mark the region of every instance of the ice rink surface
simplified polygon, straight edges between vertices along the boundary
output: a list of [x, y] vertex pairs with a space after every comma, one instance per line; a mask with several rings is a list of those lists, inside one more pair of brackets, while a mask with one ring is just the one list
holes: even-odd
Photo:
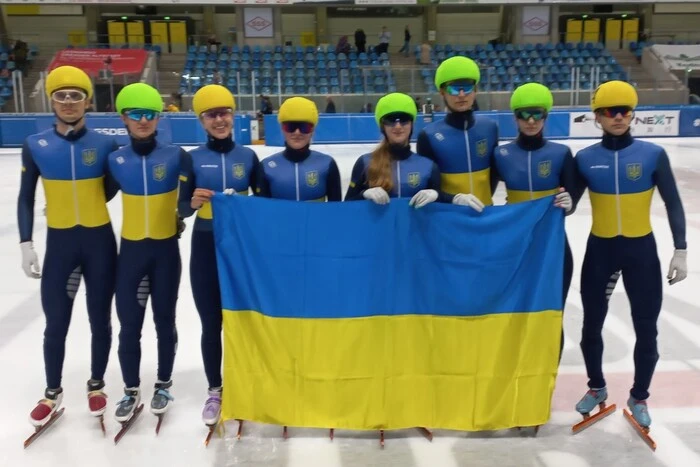
[[[514, 430], [481, 433], [437, 432], [430, 443], [416, 429], [387, 433], [385, 449], [379, 449], [378, 432], [337, 432], [331, 443], [327, 431], [290, 428], [288, 441], [282, 438], [282, 428], [245, 423], [242, 439], [236, 440], [236, 422], [229, 422], [223, 439], [215, 436], [207, 449], [202, 445], [207, 431], [200, 418], [207, 387], [200, 354], [200, 324], [191, 293], [188, 268], [192, 217], [180, 243], [183, 265], [177, 320], [179, 343], [173, 378], [174, 402], [158, 437], [154, 436], [156, 418], [147, 411], [156, 367], [156, 340], [152, 320], [147, 317], [143, 331], [142, 384], [146, 406], [139, 419], [117, 447], [112, 443], [119, 426], [112, 416], [123, 393], [117, 354], [118, 319], [113, 313], [114, 340], [106, 378], [109, 403], [106, 418], [108, 437], [103, 437], [96, 420], [88, 414], [84, 383], [89, 377], [90, 332], [87, 319], [83, 284], [77, 298], [67, 344], [63, 379], [65, 415], [25, 452], [21, 443], [33, 431], [27, 415], [42, 396], [45, 385], [42, 352], [44, 320], [40, 302], [39, 281], [24, 277], [15, 218], [20, 169], [19, 150], [0, 149], [0, 248], [4, 281], [0, 281], [0, 398], [3, 408], [0, 418], [0, 467], [71, 466], [277, 466], [312, 467], [360, 466], [443, 467], [464, 466], [641, 467], [666, 466], [673, 467], [700, 466], [700, 247], [700, 138], [653, 139], [668, 150], [687, 216], [689, 278], [671, 287], [664, 281], [665, 295], [659, 325], [660, 359], [652, 385], [649, 406], [653, 421], [651, 433], [659, 447], [652, 453], [624, 419], [621, 411], [632, 383], [634, 334], [621, 280], [616, 288], [605, 327], [605, 367], [611, 402], [618, 404], [618, 412], [575, 436], [570, 427], [581, 419], [573, 407], [586, 390], [586, 376], [579, 346], [582, 313], [579, 289], [580, 271], [590, 224], [590, 204], [586, 194], [575, 214], [567, 218], [566, 226], [575, 260], [574, 277], [565, 312], [566, 344], [555, 391], [552, 417], [535, 438]], [[664, 276], [674, 250], [663, 201], [655, 194], [652, 215]], [[354, 160], [375, 145], [319, 145], [312, 148], [332, 155], [338, 163], [346, 190]], [[35, 214], [34, 239], [39, 258], [43, 258], [46, 223], [41, 212], [45, 201], [39, 184]], [[109, 205], [115, 230], [121, 229], [121, 207], [119, 195]], [[567, 140], [574, 154], [593, 140]], [[261, 159], [281, 149], [253, 146]], [[496, 205], [505, 201], [502, 184], [495, 198]]]

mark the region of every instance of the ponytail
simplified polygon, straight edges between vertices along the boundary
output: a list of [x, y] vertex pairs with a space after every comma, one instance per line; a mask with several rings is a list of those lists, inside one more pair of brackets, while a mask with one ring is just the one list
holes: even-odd
[[368, 180], [370, 188], [377, 187], [382, 187], [388, 194], [393, 188], [393, 176], [391, 162], [392, 158], [389, 149], [389, 142], [384, 137], [377, 148], [372, 152], [370, 162], [368, 169]]

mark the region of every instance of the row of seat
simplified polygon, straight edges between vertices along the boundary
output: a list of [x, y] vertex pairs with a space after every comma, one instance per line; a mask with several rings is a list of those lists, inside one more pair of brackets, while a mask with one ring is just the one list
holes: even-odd
[[226, 62], [231, 61], [244, 62], [259, 61], [257, 62], [272, 61], [341, 61], [345, 60], [354, 61], [359, 61], [389, 60], [388, 54], [384, 53], [378, 54], [375, 52], [359, 52], [340, 53], [319, 51], [315, 53], [307, 52], [286, 52], [282, 53], [278, 52], [248, 53], [225, 52], [193, 53], [188, 53], [186, 57], [187, 61], [213, 61]]
[[[259, 45], [244, 45], [240, 46], [236, 44], [230, 46], [226, 45], [213, 46], [209, 45], [190, 45], [188, 48], [188, 53], [208, 53], [215, 49], [220, 53], [245, 53], [249, 54], [258, 53], [312, 53], [323, 52], [328, 53], [336, 51], [336, 47], [332, 45], [319, 46], [315, 46], [267, 45], [263, 46]], [[374, 51], [374, 47], [370, 45], [367, 49], [368, 53]]]
[[[549, 42], [534, 44], [530, 43], [524, 44], [495, 44], [491, 43], [471, 45], [452, 44], [448, 43], [444, 44], [435, 44], [430, 48], [437, 53], [443, 51], [447, 53], [451, 51], [481, 52], [483, 51], [490, 52], [494, 51], [498, 52], [505, 51], [531, 51], [535, 50], [539, 51], [544, 50], [552, 51], [555, 50], [562, 51], [605, 50], [604, 44], [599, 42], [595, 43], [591, 42], [567, 43], [555, 43]], [[414, 50], [420, 52], [420, 45], [416, 45]]]
[[255, 69], [282, 70], [295, 68], [302, 69], [312, 69], [339, 68], [344, 69], [371, 66], [388, 66], [392, 63], [386, 58], [380, 60], [365, 58], [361, 58], [358, 60], [350, 60], [344, 59], [324, 61], [326, 60], [305, 60], [307, 61], [279, 60], [272, 61], [266, 60], [262, 61], [258, 60], [221, 60], [217, 61], [213, 60], [206, 61], [202, 60], [193, 61], [188, 59], [185, 64], [185, 69], [212, 70], [246, 70]]
[[[39, 51], [39, 47], [33, 44], [28, 44], [29, 55], [34, 55], [34, 56], [38, 55]], [[4, 54], [10, 54], [12, 51], [11, 47], [6, 46], [2, 44], [0, 44], [0, 57]]]
[[223, 73], [199, 73], [195, 71], [189, 74], [182, 74], [180, 85], [180, 92], [184, 94], [195, 93], [201, 86], [217, 83], [225, 85], [235, 94], [244, 94], [257, 93], [270, 94], [277, 93], [282, 87], [284, 93], [308, 94], [321, 93], [356, 93], [360, 94], [392, 92], [396, 90], [395, 77], [389, 68], [377, 70], [364, 70], [364, 74], [359, 70], [327, 70], [287, 70], [283, 73], [272, 73], [268, 72], [254, 73], [237, 71], [227, 74]]
[[[434, 81], [435, 70], [443, 61], [455, 56], [467, 56], [477, 61], [482, 69], [482, 81], [479, 88], [485, 91], [509, 91], [523, 83], [535, 81], [544, 83], [554, 90], [567, 90], [571, 88], [590, 89], [593, 82], [621, 79], [627, 80], [627, 76], [624, 70], [602, 43], [592, 43], [495, 44], [471, 45], [447, 44], [435, 44], [431, 49], [431, 64], [423, 67], [421, 73], [426, 92], [436, 92]], [[416, 60], [420, 63], [420, 45], [413, 50]]]
[[[237, 94], [262, 93], [315, 93], [380, 93], [396, 90], [396, 74], [392, 70], [388, 54], [378, 54], [371, 48], [360, 54], [354, 47], [347, 53], [336, 53], [335, 47], [289, 46], [235, 46], [191, 46], [180, 83], [180, 92], [186, 94], [193, 93], [202, 86], [214, 83], [224, 84]], [[542, 81], [554, 89], [590, 88], [592, 81], [618, 79], [627, 79], [626, 73], [602, 43], [557, 44], [553, 43], [535, 44], [488, 44], [471, 45], [449, 44], [435, 44], [431, 49], [431, 64], [421, 69], [420, 78], [414, 77], [410, 80], [422, 87], [418, 92], [436, 92], [433, 78], [435, 69], [442, 61], [457, 55], [468, 56], [479, 62], [484, 78], [479, 89], [487, 91], [507, 91], [520, 84], [531, 81]], [[420, 46], [415, 47], [416, 60], [420, 58]], [[577, 69], [576, 79], [572, 80], [572, 72]]]
[[[13, 94], [12, 79], [11, 81], [10, 74], [17, 69], [17, 64], [12, 58], [13, 51], [10, 47], [0, 44], [0, 111], [2, 111], [6, 103], [12, 98]], [[26, 59], [28, 62], [32, 62], [39, 54], [39, 47], [33, 44], [28, 44]]]
[[395, 80], [391, 72], [389, 54], [379, 53], [371, 46], [363, 53], [354, 48], [337, 54], [334, 46], [237, 46], [218, 46], [202, 45], [189, 47], [186, 62], [181, 76], [180, 93], [189, 94], [196, 92], [202, 86], [215, 83], [223, 84], [236, 94], [249, 94], [254, 93], [271, 94], [275, 93], [292, 94], [384, 93], [396, 91]]

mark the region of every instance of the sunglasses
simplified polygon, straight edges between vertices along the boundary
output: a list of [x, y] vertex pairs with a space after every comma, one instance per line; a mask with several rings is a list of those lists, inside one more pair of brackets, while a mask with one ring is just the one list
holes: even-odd
[[599, 109], [600, 114], [608, 118], [615, 118], [619, 113], [623, 117], [628, 117], [632, 114], [633, 110], [632, 108], [625, 106], [613, 106], [615, 107], [610, 107]]
[[529, 110], [519, 110], [514, 113], [517, 119], [526, 121], [532, 119], [536, 121], [543, 120], [547, 115], [546, 111], [542, 109], [533, 109]]
[[314, 124], [307, 122], [282, 122], [282, 128], [285, 133], [294, 133], [298, 130], [303, 134], [310, 134], [314, 129]]
[[123, 113], [130, 119], [136, 121], [141, 121], [142, 118], [144, 118], [148, 121], [152, 121], [159, 116], [160, 112], [148, 109], [132, 109]]
[[54, 102], [61, 103], [75, 103], [83, 101], [87, 98], [87, 94], [80, 90], [59, 90], [52, 93], [51, 97]]
[[392, 127], [398, 123], [402, 126], [406, 126], [410, 123], [412, 123], [413, 119], [409, 114], [401, 113], [394, 113], [382, 117], [381, 122], [383, 126], [387, 126]]
[[233, 114], [233, 110], [230, 108], [219, 108], [215, 109], [211, 109], [207, 111], [201, 113], [201, 116], [207, 119], [214, 120], [217, 118], [224, 118]]
[[462, 91], [465, 95], [472, 93], [475, 87], [475, 83], [465, 82], [455, 82], [445, 85], [446, 93], [452, 96], [458, 96]]

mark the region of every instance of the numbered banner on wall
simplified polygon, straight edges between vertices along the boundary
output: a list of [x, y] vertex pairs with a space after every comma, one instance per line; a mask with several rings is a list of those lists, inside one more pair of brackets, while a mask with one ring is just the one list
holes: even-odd
[[244, 15], [245, 37], [250, 38], [272, 38], [274, 35], [273, 12], [272, 8], [244, 8]]
[[[643, 111], [636, 111], [632, 121], [631, 131], [634, 136], [639, 137], [679, 136], [679, 122], [680, 112], [676, 110], [655, 110]], [[590, 112], [570, 112], [570, 127], [569, 136], [572, 138], [581, 138], [602, 136], [602, 130], [600, 126], [596, 124], [594, 114]]]
[[523, 14], [521, 26], [523, 35], [535, 36], [548, 35], [550, 31], [550, 7], [546, 6], [525, 6], [523, 9]]

